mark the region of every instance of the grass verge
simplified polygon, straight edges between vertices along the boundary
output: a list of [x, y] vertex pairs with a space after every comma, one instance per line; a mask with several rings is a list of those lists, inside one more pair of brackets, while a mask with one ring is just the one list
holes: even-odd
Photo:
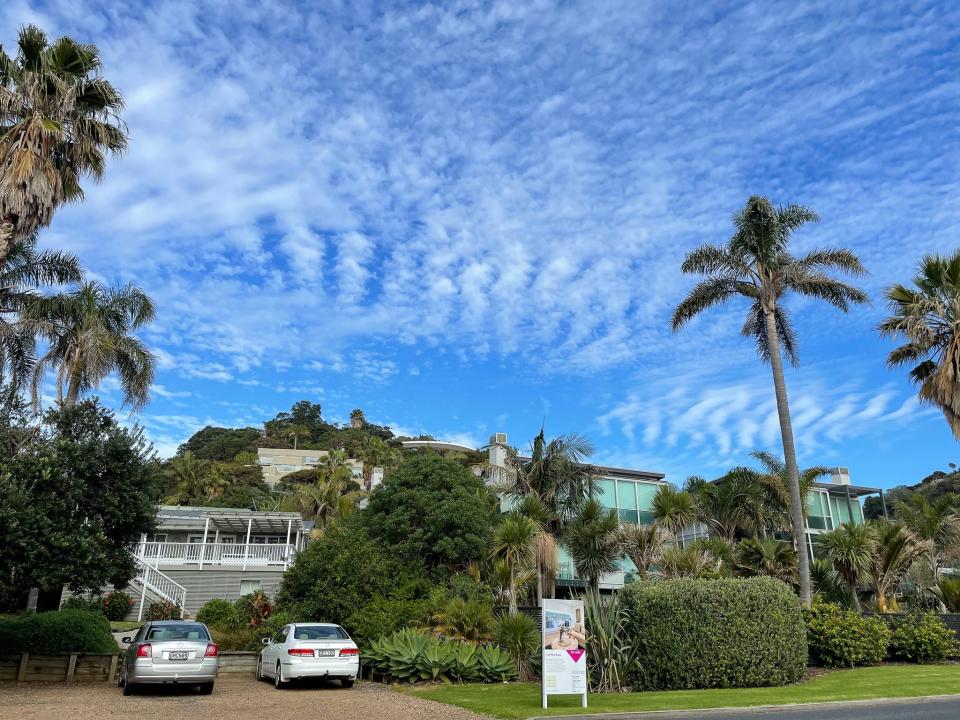
[[613, 712], [639, 712], [665, 710], [700, 709], [910, 697], [955, 693], [960, 693], [960, 664], [941, 665], [888, 665], [831, 672], [799, 684], [783, 687], [695, 690], [589, 695], [589, 707], [585, 710], [579, 707], [579, 697], [565, 696], [551, 696], [549, 710], [541, 710], [538, 684], [483, 685], [479, 684], [405, 687], [402, 691], [427, 699], [510, 720], [520, 720], [536, 716]]
[[112, 632], [119, 632], [133, 630], [137, 629], [143, 625], [143, 622], [132, 621], [111, 621], [110, 624]]

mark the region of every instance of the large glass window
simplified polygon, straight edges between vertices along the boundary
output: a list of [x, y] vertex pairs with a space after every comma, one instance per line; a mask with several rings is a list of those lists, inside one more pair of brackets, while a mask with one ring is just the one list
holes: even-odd
[[634, 525], [638, 523], [638, 516], [636, 490], [636, 483], [631, 481], [618, 480], [617, 485], [619, 516], [622, 523]]
[[654, 498], [660, 486], [659, 484], [647, 482], [634, 483], [638, 504], [638, 520], [640, 524], [648, 525], [653, 523], [655, 519], [654, 515], [652, 511]]
[[807, 524], [811, 529], [824, 530], [832, 530], [834, 526], [830, 510], [828, 497], [826, 493], [814, 490], [808, 494], [808, 513]]
[[616, 482], [612, 479], [606, 478], [602, 478], [595, 482], [594, 489], [596, 498], [603, 507], [616, 509], [617, 505]]

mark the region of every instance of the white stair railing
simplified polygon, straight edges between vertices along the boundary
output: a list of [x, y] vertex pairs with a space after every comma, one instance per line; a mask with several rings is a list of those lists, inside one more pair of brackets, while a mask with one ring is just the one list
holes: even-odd
[[137, 621], [142, 621], [145, 607], [146, 592], [149, 591], [179, 607], [182, 615], [186, 597], [186, 588], [168, 576], [146, 563], [140, 557], [133, 555], [138, 572], [133, 581], [141, 583], [141, 595]]

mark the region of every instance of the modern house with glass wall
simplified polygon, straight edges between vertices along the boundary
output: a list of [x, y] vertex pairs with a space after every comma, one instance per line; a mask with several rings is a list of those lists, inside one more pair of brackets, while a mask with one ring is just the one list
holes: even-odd
[[830, 531], [845, 523], [863, 524], [865, 521], [861, 498], [874, 495], [879, 496], [884, 514], [887, 514], [883, 492], [880, 488], [852, 485], [849, 470], [844, 467], [832, 468], [830, 482], [817, 482], [809, 492], [807, 500], [806, 536], [810, 557], [817, 557], [816, 539], [819, 534]]

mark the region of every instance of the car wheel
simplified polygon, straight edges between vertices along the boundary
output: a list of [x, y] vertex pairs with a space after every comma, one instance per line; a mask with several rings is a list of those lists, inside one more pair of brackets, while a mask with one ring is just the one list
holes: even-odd
[[125, 680], [123, 687], [123, 692], [122, 690], [124, 696], [130, 696], [135, 694], [135, 684], [128, 681], [130, 680]]
[[283, 678], [283, 674], [282, 667], [281, 663], [278, 661], [275, 672], [274, 681], [275, 687], [280, 690], [287, 683]]
[[341, 678], [341, 684], [344, 689], [348, 689], [353, 687], [355, 680], [350, 678]]
[[206, 683], [200, 685], [200, 694], [207, 695], [212, 694], [214, 687], [214, 682]]
[[116, 687], [120, 688], [124, 687], [123, 673], [122, 670], [118, 670], [116, 677]]
[[262, 657], [258, 657], [256, 669], [256, 680], [261, 681], [264, 679], [262, 669]]

